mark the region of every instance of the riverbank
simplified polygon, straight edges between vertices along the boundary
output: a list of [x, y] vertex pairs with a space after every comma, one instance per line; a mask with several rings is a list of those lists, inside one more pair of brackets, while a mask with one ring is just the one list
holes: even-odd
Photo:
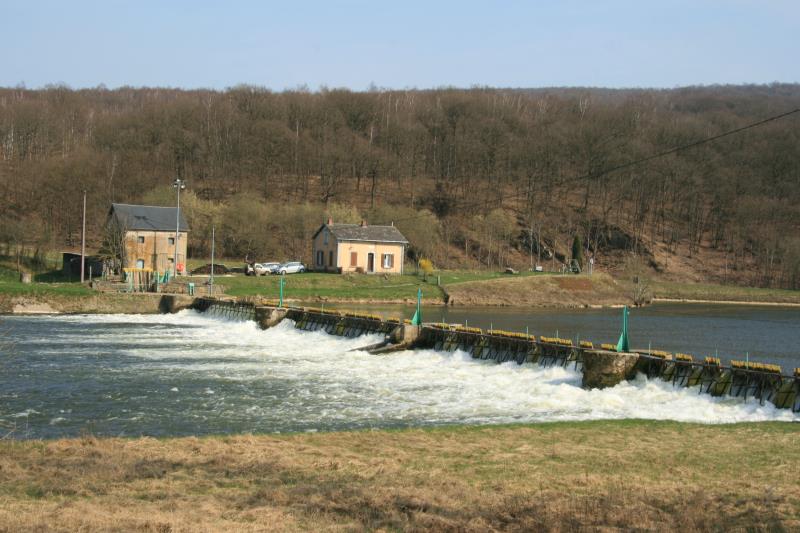
[[528, 425], [305, 434], [165, 439], [100, 439], [91, 437], [50, 441], [0, 441], [0, 523], [9, 529], [190, 531], [219, 530], [420, 530], [572, 530], [613, 528], [659, 530], [791, 530], [800, 527], [800, 489], [795, 481], [800, 462], [796, 428], [793, 424], [769, 423], [714, 426], [632, 420]]
[[[62, 294], [10, 295], [0, 293], [0, 314], [151, 314], [162, 313], [170, 310], [169, 303], [165, 301], [165, 295], [152, 293], [119, 294], [115, 293], [101, 293], [92, 291], [85, 295], [75, 296]], [[183, 295], [177, 295], [180, 305], [189, 305], [194, 298]]]
[[466, 282], [446, 286], [448, 304], [456, 306], [546, 307], [565, 308], [598, 307], [616, 307], [633, 304], [632, 293], [607, 274], [598, 273], [591, 276], [585, 275], [544, 275], [531, 277], [513, 276], [498, 279]]
[[650, 281], [649, 290], [654, 300], [665, 301], [704, 303], [768, 304], [775, 305], [800, 305], [800, 291], [794, 290], [764, 288], [695, 283], [684, 283], [665, 281]]
[[[418, 289], [422, 292], [424, 305], [446, 305], [458, 307], [581, 308], [617, 307], [633, 304], [634, 287], [630, 282], [617, 280], [604, 273], [578, 276], [542, 273], [524, 273], [509, 275], [498, 272], [449, 271], [423, 277], [415, 275], [389, 276], [344, 275], [311, 273], [286, 276], [283, 301], [295, 305], [354, 304], [384, 304], [415, 305]], [[115, 293], [100, 293], [78, 283], [48, 282], [19, 283], [18, 274], [0, 267], [0, 313], [158, 313], [158, 295]], [[654, 301], [790, 305], [800, 305], [800, 291], [652, 281], [647, 284]], [[229, 296], [277, 299], [279, 290], [279, 276], [249, 277], [239, 276], [217, 276], [215, 284]], [[207, 276], [179, 278], [183, 282], [206, 283]]]

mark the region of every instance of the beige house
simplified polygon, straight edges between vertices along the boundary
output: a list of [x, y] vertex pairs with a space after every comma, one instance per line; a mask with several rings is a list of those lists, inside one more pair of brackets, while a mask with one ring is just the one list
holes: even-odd
[[[114, 203], [110, 209], [107, 224], [111, 242], [116, 240], [116, 253], [120, 256], [122, 268], [148, 269], [162, 273], [167, 271], [172, 272], [176, 259], [178, 273], [185, 273], [188, 236], [189, 228], [181, 212], [178, 220], [177, 208], [123, 204]], [[178, 234], [177, 259], [175, 241], [176, 229], [180, 230]]]
[[402, 274], [405, 253], [408, 242], [395, 226], [369, 226], [364, 220], [360, 225], [352, 224], [334, 224], [330, 218], [327, 223], [322, 225], [313, 236], [312, 251], [313, 270], [322, 271]]

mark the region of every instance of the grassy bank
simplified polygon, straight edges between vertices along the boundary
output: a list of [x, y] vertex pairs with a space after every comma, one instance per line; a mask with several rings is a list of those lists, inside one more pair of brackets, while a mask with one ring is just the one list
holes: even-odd
[[[309, 273], [286, 276], [285, 299], [296, 302], [415, 303], [418, 288], [422, 290], [425, 304], [443, 304], [447, 302], [460, 306], [563, 307], [603, 306], [629, 304], [634, 291], [630, 283], [615, 280], [607, 274], [597, 273], [593, 277], [524, 272], [513, 276], [494, 271], [439, 271], [425, 278], [420, 275], [387, 276], [354, 274], [348, 275]], [[20, 306], [41, 311], [64, 312], [136, 312], [135, 296], [124, 294], [99, 295], [87, 286], [61, 278], [59, 271], [36, 272], [30, 285], [21, 283], [17, 272], [6, 262], [0, 261], [0, 312], [11, 312]], [[654, 281], [649, 283], [652, 297], [664, 299], [790, 304], [800, 305], [800, 291]], [[216, 284], [224, 287], [226, 294], [233, 296], [259, 296], [277, 299], [280, 276], [249, 277], [241, 275], [216, 277]], [[204, 284], [208, 278], [204, 275], [182, 279]]]
[[787, 304], [800, 305], [800, 291], [710, 284], [694, 283], [682, 283], [662, 281], [650, 282], [650, 289], [653, 297], [663, 299], [712, 301], [725, 302], [738, 302]]
[[800, 528], [800, 453], [795, 425], [774, 423], [716, 426], [640, 421], [604, 421], [518, 426], [289, 435], [167, 439], [82, 439], [0, 443], [0, 523], [9, 529], [190, 531], [221, 530], [519, 530], [592, 530], [609, 528], [660, 530], [790, 530]]
[[20, 281], [20, 273], [6, 265], [0, 264], [0, 294], [12, 296], [54, 296], [77, 297], [90, 295], [94, 291], [78, 283], [74, 283], [63, 281], [57, 276], [51, 273], [41, 273], [33, 275], [33, 283], [25, 284]]
[[[427, 303], [445, 303], [445, 290], [460, 284], [492, 280], [509, 276], [499, 272], [483, 271], [441, 271], [425, 278], [421, 275], [399, 275], [391, 276], [352, 274], [305, 273], [286, 276], [285, 295], [288, 299], [309, 300], [395, 302], [416, 302], [417, 289], [422, 289], [424, 298]], [[277, 297], [280, 276], [263, 276], [251, 277], [239, 276], [223, 276], [215, 278], [217, 284], [225, 287], [225, 293], [234, 296], [257, 296]], [[205, 281], [208, 276], [196, 276], [197, 281]], [[526, 277], [534, 274], [526, 273], [514, 277]]]
[[528, 307], [574, 307], [622, 305], [631, 303], [631, 293], [607, 274], [597, 273], [591, 276], [585, 275], [563, 275], [545, 274], [533, 277], [509, 276], [499, 279], [466, 282], [446, 287], [452, 304], [460, 306], [505, 306]]

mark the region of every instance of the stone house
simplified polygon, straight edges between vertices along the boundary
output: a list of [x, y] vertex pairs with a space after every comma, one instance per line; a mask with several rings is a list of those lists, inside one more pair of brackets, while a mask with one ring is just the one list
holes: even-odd
[[402, 274], [405, 254], [409, 242], [395, 226], [367, 225], [366, 220], [359, 224], [335, 224], [330, 218], [326, 224], [322, 225], [313, 236], [312, 249], [312, 270], [320, 271]]
[[[172, 272], [176, 261], [178, 273], [185, 273], [188, 236], [189, 228], [181, 211], [179, 218], [176, 208], [113, 203], [109, 212], [106, 227], [109, 246], [120, 259], [122, 268], [133, 268], [151, 270], [158, 272]], [[178, 235], [177, 258], [175, 245], [176, 229], [179, 229]]]

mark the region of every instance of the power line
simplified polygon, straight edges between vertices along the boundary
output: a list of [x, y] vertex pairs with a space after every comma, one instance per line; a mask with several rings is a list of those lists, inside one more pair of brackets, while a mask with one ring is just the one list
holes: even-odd
[[[598, 172], [576, 176], [560, 181], [558, 187], [570, 182], [600, 177], [617, 171], [635, 166], [685, 150], [693, 148], [772, 122], [800, 112], [800, 107], [777, 115], [771, 116], [762, 120], [712, 136], [688, 143], [654, 154], [605, 169]], [[459, 209], [478, 208], [483, 207], [489, 202], [485, 201], [467, 203], [453, 206], [453, 208]], [[522, 197], [527, 195], [527, 191], [498, 196], [494, 201], [503, 201]], [[427, 215], [420, 214], [393, 220], [392, 222], [400, 222], [420, 218]]]

